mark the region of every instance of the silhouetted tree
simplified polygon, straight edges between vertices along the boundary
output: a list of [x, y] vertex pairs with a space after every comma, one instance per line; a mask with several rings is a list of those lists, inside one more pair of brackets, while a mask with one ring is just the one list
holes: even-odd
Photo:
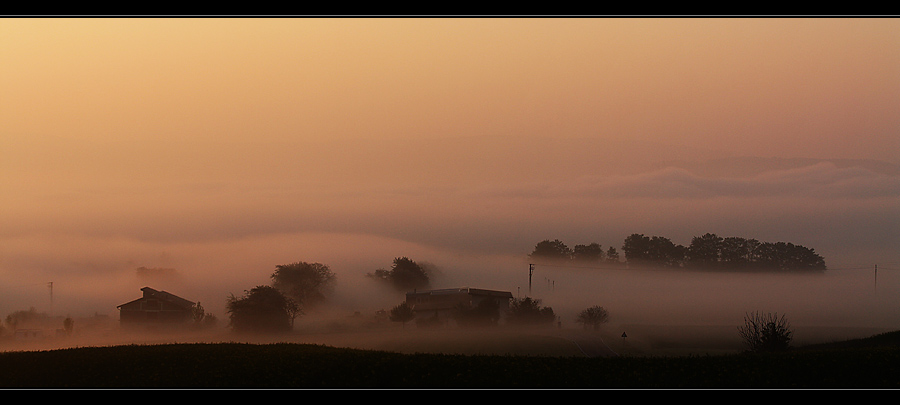
[[681, 267], [684, 260], [686, 248], [680, 245], [676, 245], [672, 241], [664, 237], [654, 236], [649, 239], [648, 254], [648, 260], [655, 265], [666, 267]]
[[271, 276], [273, 281], [272, 286], [280, 291], [305, 309], [311, 309], [325, 302], [333, 292], [336, 281], [336, 276], [327, 265], [319, 263], [308, 263], [302, 261], [284, 265], [277, 265], [275, 271]]
[[783, 271], [822, 271], [826, 269], [824, 259], [813, 250], [799, 245], [795, 245], [791, 243], [781, 242], [771, 243], [767, 242], [761, 244], [756, 250], [757, 264], [761, 267], [772, 270]]
[[649, 237], [642, 234], [632, 234], [625, 239], [623, 245], [623, 251], [628, 264], [635, 267], [646, 266], [678, 267], [682, 266], [684, 259], [686, 248], [680, 245], [677, 245], [667, 238], [658, 236]]
[[777, 314], [763, 314], [755, 311], [754, 313], [745, 315], [743, 326], [739, 327], [739, 333], [749, 351], [756, 352], [762, 352], [783, 351], [789, 349], [793, 333], [783, 314], [780, 318]]
[[824, 259], [813, 250], [802, 246], [784, 242], [769, 243], [761, 243], [757, 240], [738, 237], [721, 237], [715, 234], [708, 233], [698, 237], [694, 237], [687, 251], [686, 265], [692, 268], [701, 269], [731, 270], [752, 269], [771, 271], [822, 271], [826, 269]]
[[267, 286], [258, 286], [245, 292], [244, 296], [239, 298], [232, 295], [227, 299], [227, 311], [230, 316], [230, 323], [233, 330], [241, 332], [283, 332], [292, 330], [293, 321], [300, 313], [299, 308], [295, 302], [273, 287]]
[[534, 260], [539, 261], [549, 261], [568, 260], [572, 258], [573, 254], [572, 250], [561, 241], [557, 239], [553, 240], [554, 241], [545, 240], [538, 243], [529, 257]]
[[607, 310], [601, 306], [593, 306], [580, 312], [576, 320], [576, 322], [583, 324], [584, 328], [593, 327], [596, 331], [603, 324], [609, 321], [609, 314]]
[[622, 248], [626, 262], [630, 265], [644, 265], [649, 263], [650, 259], [650, 238], [642, 234], [632, 234], [625, 238]]
[[394, 259], [393, 265], [390, 271], [382, 269], [379, 269], [374, 272], [366, 275], [377, 280], [388, 282], [400, 291], [408, 291], [416, 289], [427, 289], [430, 285], [429, 277], [422, 267], [412, 260], [406, 257], [400, 257]]
[[693, 237], [687, 252], [688, 261], [693, 268], [715, 268], [719, 267], [720, 259], [720, 254], [723, 244], [723, 238], [715, 234], [707, 233], [698, 237]]
[[600, 263], [604, 257], [604, 252], [600, 244], [596, 243], [592, 243], [585, 246], [584, 244], [575, 245], [572, 251], [572, 258], [576, 261], [581, 263], [592, 264]]
[[541, 300], [528, 297], [520, 299], [515, 299], [511, 302], [510, 307], [507, 313], [507, 322], [511, 324], [521, 325], [534, 324], [551, 324], [556, 318], [556, 317], [551, 307], [540, 307]]
[[619, 254], [615, 247], [610, 246], [607, 251], [606, 254], [606, 263], [611, 264], [617, 264], [615, 265], [621, 264]]
[[413, 309], [406, 302], [402, 302], [402, 303], [392, 308], [390, 312], [389, 319], [394, 322], [401, 322], [404, 327], [406, 323], [414, 319], [415, 315]]
[[749, 267], [752, 263], [756, 261], [755, 252], [760, 244], [758, 240], [738, 237], [724, 237], [720, 246], [719, 258], [723, 268], [734, 269], [743, 269]]
[[197, 302], [191, 309], [192, 320], [194, 327], [198, 327], [203, 328], [215, 326], [217, 319], [213, 314], [206, 312], [200, 302]]
[[[812, 249], [786, 242], [762, 243], [758, 240], [739, 237], [721, 237], [712, 233], [708, 233], [693, 237], [688, 247], [673, 243], [670, 239], [660, 236], [650, 236], [634, 233], [625, 238], [622, 248], [625, 259], [624, 263], [633, 268], [652, 267], [687, 268], [709, 270], [756, 270], [786, 272], [803, 271], [824, 271], [826, 267], [824, 259]], [[544, 240], [536, 245], [535, 249], [529, 256], [537, 261], [548, 262], [554, 261], [559, 262], [622, 264], [619, 260], [619, 252], [612, 246], [604, 253], [600, 245], [596, 243], [586, 245], [578, 244], [572, 250], [559, 240]]]

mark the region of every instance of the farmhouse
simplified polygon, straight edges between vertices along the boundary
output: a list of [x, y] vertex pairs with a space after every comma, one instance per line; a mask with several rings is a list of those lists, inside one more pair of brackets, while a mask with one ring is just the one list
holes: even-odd
[[145, 324], [175, 324], [185, 322], [191, 319], [194, 302], [185, 299], [164, 291], [159, 291], [149, 287], [145, 287], [141, 289], [143, 297], [116, 307], [120, 310], [120, 323], [124, 325]]
[[446, 320], [452, 316], [454, 309], [461, 305], [468, 308], [474, 308], [489, 300], [496, 305], [501, 312], [509, 308], [509, 302], [513, 297], [510, 292], [463, 287], [459, 288], [441, 289], [407, 292], [406, 297], [406, 304], [412, 308], [416, 315], [416, 319], [431, 318]]

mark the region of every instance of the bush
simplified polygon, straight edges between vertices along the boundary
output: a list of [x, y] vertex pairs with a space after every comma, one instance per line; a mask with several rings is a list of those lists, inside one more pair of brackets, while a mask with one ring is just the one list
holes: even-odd
[[267, 286], [258, 286], [246, 292], [244, 296], [240, 298], [232, 296], [227, 300], [227, 310], [230, 315], [230, 322], [233, 329], [239, 332], [278, 332], [291, 331], [293, 324], [293, 319], [300, 313], [297, 305], [275, 288]]
[[768, 352], [783, 351], [789, 349], [793, 333], [784, 316], [778, 317], [777, 313], [770, 313], [764, 314], [757, 312], [750, 314], [746, 314], [744, 319], [745, 321], [743, 326], [738, 329], [744, 343], [750, 352]]
[[398, 305], [391, 309], [389, 319], [394, 322], [401, 322], [403, 326], [408, 322], [414, 319], [415, 315], [413, 309], [406, 302], [402, 302], [402, 303]]
[[528, 297], [523, 297], [525, 298], [513, 300], [507, 313], [507, 323], [520, 325], [533, 324], [550, 324], [557, 318], [551, 307], [540, 307], [541, 300]]
[[596, 330], [598, 330], [601, 324], [608, 322], [609, 318], [609, 314], [607, 310], [600, 306], [593, 306], [582, 311], [575, 322], [582, 323], [586, 330], [590, 325]]

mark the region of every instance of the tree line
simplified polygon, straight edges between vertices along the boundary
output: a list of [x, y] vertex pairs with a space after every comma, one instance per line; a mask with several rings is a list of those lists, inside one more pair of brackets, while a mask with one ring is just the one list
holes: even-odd
[[[259, 285], [247, 291], [240, 297], [232, 295], [227, 299], [226, 311], [229, 315], [229, 326], [236, 332], [271, 333], [286, 332], [293, 329], [294, 320], [308, 311], [327, 304], [334, 290], [337, 278], [327, 265], [319, 263], [297, 262], [275, 266], [270, 285]], [[474, 306], [458, 305], [453, 308], [452, 319], [461, 327], [497, 326], [501, 318], [511, 325], [530, 325], [551, 324], [558, 318], [551, 307], [541, 305], [541, 300], [527, 297], [511, 301], [507, 310], [501, 312], [499, 302], [492, 300], [483, 300]], [[437, 270], [430, 263], [418, 263], [407, 257], [396, 257], [390, 269], [380, 268], [366, 275], [372, 280], [392, 286], [398, 292], [431, 288], [429, 274]], [[443, 320], [425, 317], [417, 319], [414, 309], [404, 301], [389, 311], [389, 320], [405, 324], [415, 319], [417, 326], [423, 327], [442, 325]], [[597, 306], [584, 310], [576, 321], [594, 329], [608, 321], [608, 312], [602, 307]]]
[[[336, 275], [327, 264], [300, 261], [276, 266], [270, 277], [271, 285], [259, 285], [247, 291], [241, 296], [232, 295], [227, 298], [226, 309], [229, 315], [230, 326], [234, 331], [261, 332], [280, 332], [292, 330], [295, 319], [308, 311], [326, 305], [334, 291], [337, 281]], [[401, 292], [417, 289], [430, 289], [429, 271], [434, 271], [433, 266], [418, 263], [406, 257], [396, 257], [390, 269], [380, 268], [366, 275], [375, 281], [387, 284]]]
[[529, 256], [533, 260], [541, 262], [555, 262], [564, 261], [577, 264], [610, 265], [626, 265], [630, 268], [648, 267], [678, 268], [708, 270], [751, 270], [784, 272], [807, 271], [826, 271], [825, 259], [810, 248], [788, 242], [762, 242], [756, 239], [739, 237], [724, 237], [711, 233], [693, 237], [690, 244], [686, 246], [674, 243], [669, 238], [634, 233], [625, 238], [621, 249], [625, 260], [621, 261], [617, 250], [613, 247], [604, 250], [600, 244], [576, 245], [571, 249], [559, 239], [540, 241]]

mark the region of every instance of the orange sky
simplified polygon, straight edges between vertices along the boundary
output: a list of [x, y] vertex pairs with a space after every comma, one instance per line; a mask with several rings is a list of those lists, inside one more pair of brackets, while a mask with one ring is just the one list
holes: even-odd
[[897, 19], [524, 19], [308, 19], [155, 19], [20, 19], [1, 20], [0, 111], [5, 137], [52, 137], [104, 139], [296, 140], [300, 139], [444, 137], [482, 135], [627, 138], [670, 141], [766, 155], [873, 158], [897, 162], [900, 49]]
[[[868, 260], [872, 253], [893, 261], [900, 246], [900, 174], [900, 18], [844, 19], [437, 18], [237, 18], [0, 18], [0, 124], [0, 276], [58, 271], [67, 274], [105, 274], [166, 265], [199, 272], [209, 254], [231, 274], [252, 272], [233, 293], [265, 281], [270, 267], [290, 261], [350, 260], [317, 244], [314, 252], [289, 251], [291, 236], [309, 242], [311, 235], [365, 235], [392, 246], [361, 266], [376, 268], [412, 250], [426, 252], [525, 254], [542, 238], [616, 246], [631, 232], [666, 236], [683, 245], [704, 232], [796, 243], [815, 248], [831, 262]], [[770, 166], [706, 166], [709, 159], [745, 156], [765, 158], [862, 159], [864, 166], [814, 161], [767, 162]], [[272, 239], [280, 254], [269, 258], [259, 244]]]

